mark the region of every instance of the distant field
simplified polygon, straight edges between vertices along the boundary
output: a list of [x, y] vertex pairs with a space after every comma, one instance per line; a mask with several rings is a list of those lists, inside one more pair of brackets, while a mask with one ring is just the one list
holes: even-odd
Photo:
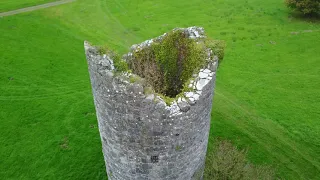
[[0, 12], [3, 12], [18, 9], [31, 6], [42, 4], [55, 1], [59, 1], [57, 0], [1, 0], [0, 3]]
[[212, 154], [212, 144], [215, 137], [229, 139], [240, 148], [249, 147], [249, 160], [256, 164], [270, 164], [276, 169], [277, 175], [283, 179], [319, 179], [320, 169], [320, 60], [320, 24], [291, 17], [282, 0], [258, 0], [254, 1], [242, 0], [202, 0], [176, 1], [166, 0], [158, 1], [146, 0], [142, 1], [136, 0], [80, 0], [72, 3], [29, 13], [0, 18], [0, 63], [0, 168], [0, 178], [8, 179], [106, 179], [100, 141], [82, 41], [87, 40], [96, 44], [106, 44], [122, 53], [128, 50], [129, 46], [159, 35], [176, 27], [203, 26], [211, 38], [227, 40], [226, 57], [218, 70], [212, 117], [212, 126], [208, 152]]

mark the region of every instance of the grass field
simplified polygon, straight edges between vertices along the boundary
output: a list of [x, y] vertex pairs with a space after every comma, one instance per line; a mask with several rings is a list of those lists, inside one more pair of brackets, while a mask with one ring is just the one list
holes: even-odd
[[54, 1], [57, 1], [55, 0], [1, 0], [0, 3], [0, 12], [3, 12], [17, 9], [22, 8], [23, 8], [36, 5], [42, 4]]
[[122, 53], [128, 50], [131, 45], [159, 35], [176, 27], [186, 27], [195, 25], [204, 27], [208, 35], [213, 38], [226, 40], [227, 46], [225, 58], [218, 71], [212, 118], [212, 125], [208, 153], [212, 153], [212, 144], [215, 137], [229, 139], [240, 148], [249, 148], [249, 158], [252, 163], [272, 165], [275, 169], [278, 177], [285, 179], [320, 179], [320, 60], [320, 23], [293, 18], [281, 0], [191, 0], [187, 1], [177, 0], [173, 1], [169, 0], [156, 1], [146, 0], [79, 0], [72, 3], [24, 14], [1, 18], [0, 23], [1, 61], [0, 72], [0, 179], [106, 179], [104, 165], [87, 68], [83, 47], [83, 41], [88, 40], [96, 44], [106, 44]]

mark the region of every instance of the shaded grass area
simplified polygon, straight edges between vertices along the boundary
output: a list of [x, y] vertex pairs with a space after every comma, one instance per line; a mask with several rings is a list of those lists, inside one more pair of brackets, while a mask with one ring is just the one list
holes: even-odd
[[319, 115], [320, 99], [319, 90], [320, 24], [312, 22], [297, 20], [289, 16], [288, 12], [282, 1], [272, 0], [268, 1], [224, 0], [158, 1], [146, 1], [82, 0], [74, 3], [0, 19], [0, 38], [1, 42], [0, 91], [0, 141], [3, 145], [0, 149], [0, 168], [0, 177], [10, 179], [106, 179], [100, 142], [82, 41], [87, 40], [100, 45], [106, 44], [122, 53], [126, 52], [129, 46], [157, 36], [176, 27], [203, 26], [210, 38], [226, 40], [227, 45], [224, 61], [217, 72], [217, 83], [213, 106], [211, 131], [208, 150], [209, 158], [213, 151], [214, 137], [220, 137], [229, 139], [240, 148], [249, 148], [248, 157], [251, 163], [272, 165], [276, 170], [277, 176], [286, 179], [317, 179], [320, 172], [320, 130]]
[[50, 2], [57, 1], [59, 0], [1, 0], [0, 3], [0, 12], [4, 12], [12, 10], [14, 10], [27, 7], [33, 6]]

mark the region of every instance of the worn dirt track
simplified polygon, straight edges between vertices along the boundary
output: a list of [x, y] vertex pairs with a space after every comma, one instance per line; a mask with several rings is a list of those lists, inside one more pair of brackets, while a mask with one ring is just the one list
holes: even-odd
[[56, 6], [63, 4], [70, 3], [75, 1], [77, 0], [62, 0], [54, 2], [38, 5], [14, 10], [0, 13], [0, 17], [10, 16], [13, 15], [22, 13], [27, 12], [33, 11], [37, 10], [51, 7]]

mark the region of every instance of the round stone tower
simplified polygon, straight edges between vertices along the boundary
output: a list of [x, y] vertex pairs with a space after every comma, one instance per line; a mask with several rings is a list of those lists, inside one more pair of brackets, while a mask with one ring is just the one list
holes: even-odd
[[113, 53], [91, 45], [85, 41], [85, 50], [89, 68], [91, 82], [106, 168], [109, 180], [201, 180], [203, 175], [210, 125], [212, 102], [218, 58], [213, 52], [214, 47], [210, 46], [202, 28], [191, 27], [184, 29], [176, 29], [157, 38], [149, 40], [137, 45], [133, 45], [129, 53], [120, 58]]

